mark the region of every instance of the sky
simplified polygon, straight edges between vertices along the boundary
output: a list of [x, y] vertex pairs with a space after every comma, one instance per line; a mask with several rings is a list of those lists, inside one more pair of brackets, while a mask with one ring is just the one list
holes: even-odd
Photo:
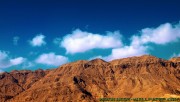
[[140, 56], [145, 54], [149, 54], [160, 58], [167, 59], [180, 56], [180, 0], [0, 0], [0, 72], [16, 70], [35, 70], [40, 68], [44, 69], [55, 68], [63, 64], [79, 60], [89, 60], [97, 58], [101, 58], [107, 61], [122, 58], [134, 56]]

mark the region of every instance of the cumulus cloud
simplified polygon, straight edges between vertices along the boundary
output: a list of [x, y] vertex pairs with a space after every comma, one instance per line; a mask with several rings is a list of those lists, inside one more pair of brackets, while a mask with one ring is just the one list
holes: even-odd
[[[180, 22], [177, 24], [173, 25], [169, 23], [166, 23], [161, 25], [156, 28], [146, 28], [141, 30], [139, 34], [140, 35], [134, 35], [132, 36], [130, 41], [130, 45], [123, 46], [118, 48], [113, 48], [111, 54], [109, 56], [101, 57], [102, 58], [105, 60], [109, 61], [115, 59], [134, 56], [139, 56], [144, 54], [148, 54], [148, 51], [151, 46], [147, 44], [150, 43], [154, 43], [152, 44], [162, 45], [177, 41], [179, 40], [180, 36]], [[176, 55], [175, 54], [172, 56], [180, 56], [180, 54]]]
[[0, 51], [0, 68], [6, 68], [17, 65], [22, 64], [26, 59], [22, 57], [18, 57], [13, 59], [9, 57], [7, 52], [3, 51]]
[[146, 28], [141, 30], [140, 35], [141, 36], [138, 36], [136, 35], [132, 37], [132, 44], [146, 44], [148, 43], [161, 44], [161, 45], [166, 44], [168, 43], [177, 41], [180, 37], [180, 23], [173, 25], [169, 23], [164, 23], [166, 24], [163, 24], [156, 28]]
[[143, 55], [149, 53], [147, 51], [148, 47], [146, 46], [125, 46], [121, 48], [112, 49], [112, 52], [109, 56], [102, 58], [108, 61], [110, 61], [114, 59], [123, 58], [127, 57], [138, 56]]
[[14, 36], [16, 37], [13, 37], [13, 43], [14, 45], [18, 45], [18, 42], [20, 38], [18, 36]]
[[13, 65], [18, 65], [22, 63], [23, 61], [24, 63], [24, 58], [22, 57], [17, 57], [19, 58], [10, 59], [10, 61], [12, 64]]
[[72, 54], [85, 52], [92, 49], [98, 48], [102, 49], [113, 48], [121, 47], [122, 46], [121, 35], [119, 32], [120, 31], [111, 32], [107, 32], [107, 34], [105, 35], [95, 34], [88, 32], [82, 31], [78, 29], [75, 30], [71, 33], [73, 34], [70, 34], [64, 37], [60, 43], [60, 46], [65, 48], [66, 49], [66, 53], [68, 53]]
[[31, 45], [35, 47], [36, 46], [41, 46], [46, 44], [45, 40], [44, 42], [45, 36], [41, 34], [36, 36], [30, 41], [29, 41]]
[[37, 58], [35, 62], [38, 63], [47, 65], [58, 66], [68, 62], [68, 58], [64, 56], [60, 55], [54, 55], [56, 54], [52, 52], [50, 53], [45, 53], [41, 55]]

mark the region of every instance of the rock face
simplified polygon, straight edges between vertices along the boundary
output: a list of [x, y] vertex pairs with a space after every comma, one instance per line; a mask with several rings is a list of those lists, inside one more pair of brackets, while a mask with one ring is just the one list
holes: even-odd
[[37, 70], [33, 72], [31, 71], [25, 70], [21, 71], [17, 71], [15, 70], [9, 73], [5, 72], [6, 73], [1, 73], [0, 76], [0, 102], [6, 101], [18, 95], [22, 92], [26, 90], [31, 87], [34, 83], [46, 75], [46, 73], [42, 70]]
[[13, 71], [9, 73], [2, 73], [0, 76], [0, 101], [15, 102], [98, 102], [99, 98], [107, 97], [114, 98], [150, 97], [169, 97], [173, 96], [180, 97], [180, 62], [179, 62], [157, 58], [153, 56], [145, 55], [143, 56], [126, 58], [122, 59], [114, 60], [110, 62], [103, 61], [102, 59], [95, 59], [90, 61], [86, 61], [82, 60], [75, 62], [63, 65], [56, 69], [46, 71], [38, 70], [34, 72], [30, 71]]

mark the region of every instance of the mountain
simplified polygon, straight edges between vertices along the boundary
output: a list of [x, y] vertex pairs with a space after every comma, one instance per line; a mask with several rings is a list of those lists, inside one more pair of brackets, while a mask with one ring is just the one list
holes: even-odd
[[101, 98], [107, 97], [112, 98], [131, 98], [135, 97], [142, 98], [168, 97], [180, 97], [180, 64], [179, 60], [166, 60], [152, 56], [148, 55], [144, 55], [142, 56], [119, 59], [108, 62], [101, 59], [95, 59], [90, 61], [82, 60], [62, 65], [58, 68], [49, 70], [45, 70], [27, 71], [29, 70], [7, 72], [0, 74], [0, 101], [2, 102], [6, 101], [7, 102], [98, 102], [100, 97]]
[[169, 60], [175, 62], [180, 62], [180, 57], [174, 57]]

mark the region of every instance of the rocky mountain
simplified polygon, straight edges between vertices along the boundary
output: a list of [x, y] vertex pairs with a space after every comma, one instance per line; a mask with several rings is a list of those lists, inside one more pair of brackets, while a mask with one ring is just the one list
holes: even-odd
[[175, 62], [180, 62], [180, 57], [174, 57], [169, 60]]
[[109, 62], [107, 62], [101, 59], [96, 59], [89, 61], [82, 60], [62, 65], [58, 69], [47, 70], [25, 71], [27, 70], [19, 71], [5, 72], [0, 75], [0, 101], [3, 102], [5, 101], [10, 102], [98, 102], [100, 97], [101, 98], [107, 97], [112, 98], [126, 98], [139, 97], [143, 98], [164, 97], [180, 97], [180, 64], [179, 60], [166, 60], [158, 58], [148, 55], [137, 57], [132, 57], [114, 60]]
[[15, 70], [9, 73], [5, 72], [6, 73], [1, 73], [0, 78], [0, 102], [5, 101], [12, 98], [16, 96], [22, 92], [26, 90], [31, 87], [34, 83], [43, 77], [49, 72], [47, 70], [46, 72], [40, 69], [38, 70], [37, 70], [33, 72], [29, 70], [25, 70], [19, 71]]

